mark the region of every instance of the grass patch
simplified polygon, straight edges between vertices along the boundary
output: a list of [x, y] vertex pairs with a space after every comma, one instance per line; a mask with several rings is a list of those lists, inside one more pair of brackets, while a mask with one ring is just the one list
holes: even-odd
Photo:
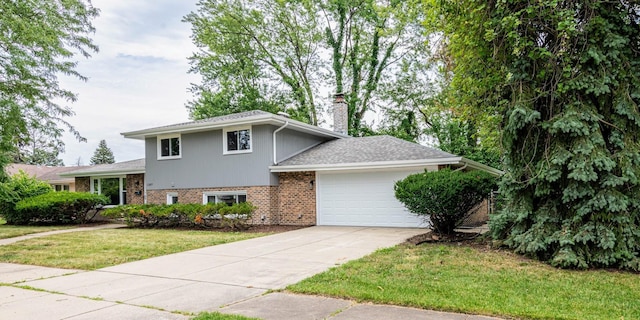
[[325, 295], [380, 303], [467, 313], [534, 319], [640, 319], [640, 275], [613, 271], [581, 271], [559, 270], [538, 262], [525, 259], [509, 252], [499, 251], [487, 251], [477, 248], [456, 245], [428, 244], [417, 246], [404, 244], [396, 247], [380, 250], [369, 256], [347, 263], [288, 287], [288, 290], [299, 293]]
[[260, 319], [246, 317], [239, 315], [224, 314], [216, 312], [205, 312], [201, 313], [197, 316], [191, 319], [194, 320], [258, 320]]
[[0, 218], [0, 239], [3, 239], [16, 237], [35, 233], [66, 229], [75, 228], [75, 226], [22, 226], [6, 225], [6, 221], [2, 218]]
[[252, 233], [172, 230], [128, 229], [106, 229], [101, 230], [67, 233], [31, 239], [0, 247], [0, 262], [16, 263], [61, 268], [91, 270], [173, 253], [242, 240], [265, 235], [267, 233]]

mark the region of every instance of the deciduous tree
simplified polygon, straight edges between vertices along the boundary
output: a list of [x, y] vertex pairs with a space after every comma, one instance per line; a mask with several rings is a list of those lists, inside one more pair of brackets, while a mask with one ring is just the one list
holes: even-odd
[[[74, 93], [59, 86], [58, 75], [64, 75], [86, 79], [76, 71], [77, 62], [73, 59], [77, 54], [86, 57], [98, 50], [89, 37], [94, 30], [91, 20], [98, 15], [98, 10], [87, 0], [51, 0], [49, 1], [0, 1], [0, 168], [7, 162], [20, 137], [25, 134], [29, 126], [62, 127], [76, 135], [78, 139], [83, 140], [78, 133], [64, 118], [72, 115], [73, 111], [68, 107], [60, 104], [60, 101], [74, 101], [76, 97]], [[1, 175], [5, 170], [0, 170]]]
[[[407, 69], [424, 72], [429, 51], [425, 44], [427, 37], [421, 24], [423, 11], [419, 0], [381, 2], [373, 0], [255, 0], [251, 1], [229, 0], [200, 0], [198, 11], [186, 16], [184, 20], [192, 24], [194, 43], [201, 49], [191, 57], [192, 71], [202, 75], [203, 83], [192, 88], [196, 99], [187, 105], [192, 118], [200, 118], [254, 109], [260, 109], [273, 112], [285, 109], [293, 118], [316, 125], [322, 121], [321, 115], [330, 103], [329, 93], [345, 92], [349, 115], [349, 128], [351, 135], [363, 135], [372, 132], [365, 119], [367, 113], [394, 107], [399, 101], [387, 98], [393, 94], [394, 85], [404, 85], [397, 80]], [[412, 90], [429, 91], [428, 87], [415, 86]]]

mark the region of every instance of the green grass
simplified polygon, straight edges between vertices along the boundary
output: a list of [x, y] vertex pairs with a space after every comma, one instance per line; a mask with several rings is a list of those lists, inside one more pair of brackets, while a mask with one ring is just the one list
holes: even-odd
[[267, 235], [262, 233], [219, 232], [207, 231], [169, 230], [134, 229], [108, 229], [103, 230], [76, 232], [31, 239], [0, 247], [0, 262], [16, 263], [61, 268], [91, 270], [138, 260], [214, 245], [237, 241]]
[[191, 319], [194, 320], [259, 320], [256, 318], [250, 318], [239, 315], [232, 315], [224, 314], [216, 312], [210, 313], [212, 312], [204, 312], [193, 318]]
[[3, 239], [16, 237], [35, 233], [66, 229], [74, 228], [76, 226], [20, 226], [6, 225], [6, 221], [2, 218], [0, 218], [0, 239]]
[[347, 263], [288, 287], [288, 290], [299, 293], [325, 295], [380, 303], [466, 313], [514, 317], [528, 319], [640, 319], [640, 275], [613, 271], [581, 271], [559, 270], [538, 262], [522, 258], [509, 252], [487, 250], [455, 245], [427, 244], [422, 246], [403, 245], [381, 250], [369, 256]]

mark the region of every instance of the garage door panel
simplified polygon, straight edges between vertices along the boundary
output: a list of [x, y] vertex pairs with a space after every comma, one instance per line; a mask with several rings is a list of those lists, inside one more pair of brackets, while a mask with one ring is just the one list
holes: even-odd
[[396, 181], [401, 180], [411, 173], [424, 172], [422, 170], [386, 171], [359, 173], [318, 173], [317, 177], [318, 225], [378, 226], [405, 227], [414, 227], [425, 226], [422, 219], [412, 214], [395, 198], [393, 187]]

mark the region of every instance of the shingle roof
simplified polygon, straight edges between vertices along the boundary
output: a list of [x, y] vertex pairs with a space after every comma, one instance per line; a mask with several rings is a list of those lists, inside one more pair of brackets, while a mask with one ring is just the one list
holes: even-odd
[[88, 168], [88, 166], [65, 167], [45, 166], [34, 165], [24, 164], [9, 164], [6, 168], [6, 172], [10, 175], [15, 175], [21, 170], [31, 176], [35, 176], [39, 180], [51, 182], [68, 182], [73, 181], [73, 178], [66, 177], [62, 177], [59, 175], [71, 171], [79, 170], [84, 168]]
[[164, 134], [183, 133], [198, 132], [218, 129], [229, 126], [252, 124], [270, 124], [278, 126], [283, 126], [286, 122], [289, 129], [300, 131], [324, 137], [342, 138], [344, 135], [331, 130], [312, 125], [286, 117], [259, 110], [249, 111], [199, 120], [145, 129], [122, 133], [126, 138], [143, 139]]
[[64, 176], [71, 176], [92, 175], [105, 174], [109, 173], [118, 174], [122, 174], [140, 172], [145, 172], [145, 158], [142, 159], [131, 160], [129, 161], [118, 162], [111, 164], [105, 164], [95, 165], [72, 171], [67, 172], [62, 175]]
[[145, 130], [165, 129], [182, 126], [202, 123], [203, 124], [207, 123], [210, 124], [221, 123], [226, 122], [231, 120], [235, 120], [247, 118], [254, 116], [265, 115], [272, 115], [271, 113], [260, 110], [252, 110], [249, 111], [220, 116], [198, 120], [180, 123], [162, 126], [150, 128]]
[[384, 135], [382, 136], [375, 136], [339, 139], [326, 142], [311, 149], [279, 163], [278, 166], [330, 165], [335, 164], [362, 163], [438, 159], [452, 158], [457, 156], [446, 152], [389, 136]]

